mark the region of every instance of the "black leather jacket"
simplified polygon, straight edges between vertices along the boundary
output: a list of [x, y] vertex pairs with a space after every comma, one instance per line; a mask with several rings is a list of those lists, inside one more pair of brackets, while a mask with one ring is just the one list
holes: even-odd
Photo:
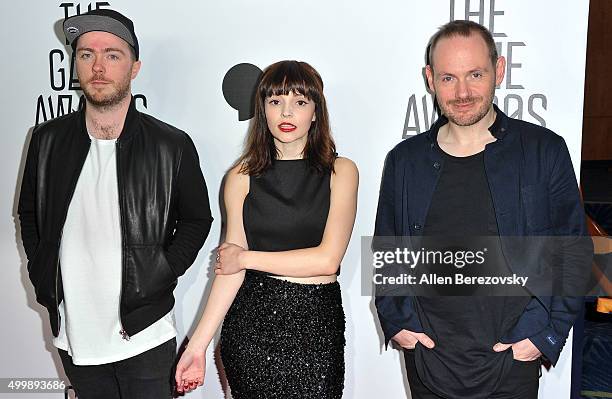
[[[120, 313], [124, 334], [133, 335], [147, 327], [170, 311], [174, 304], [173, 291], [178, 279], [194, 261], [209, 232], [212, 221], [206, 185], [201, 171], [195, 146], [187, 134], [150, 116], [137, 111], [132, 99], [123, 130], [116, 144], [118, 190], [122, 240], [122, 277]], [[91, 143], [85, 126], [85, 109], [45, 122], [34, 129], [28, 151], [18, 208], [23, 243], [28, 259], [28, 273], [35, 290], [37, 301], [48, 309], [53, 333], [57, 337], [60, 324], [58, 306], [63, 297], [59, 258], [60, 243], [68, 209], [79, 176]]]

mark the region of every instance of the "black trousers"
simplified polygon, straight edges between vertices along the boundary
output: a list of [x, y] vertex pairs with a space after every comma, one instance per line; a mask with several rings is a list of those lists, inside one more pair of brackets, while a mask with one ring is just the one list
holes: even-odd
[[[537, 399], [538, 393], [541, 362], [538, 360], [527, 362], [514, 361], [512, 369], [506, 379], [497, 390], [488, 398], [493, 399]], [[410, 387], [412, 399], [446, 399], [441, 396], [437, 395], [427, 388], [422, 382], [417, 373], [415, 362], [415, 350], [404, 350], [405, 361], [408, 380]], [[458, 398], [445, 398], [448, 399], [460, 399]]]
[[74, 365], [71, 358], [66, 351], [58, 350], [67, 376], [79, 399], [167, 399], [172, 397], [173, 377], [173, 366], [176, 354], [176, 339], [174, 338], [169, 341], [139, 355], [121, 361], [100, 365], [82, 366]]

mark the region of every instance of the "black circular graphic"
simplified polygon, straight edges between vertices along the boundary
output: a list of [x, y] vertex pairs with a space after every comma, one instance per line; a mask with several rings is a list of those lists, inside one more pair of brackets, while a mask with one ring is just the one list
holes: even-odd
[[242, 63], [234, 66], [225, 74], [222, 85], [223, 94], [225, 99], [230, 106], [238, 111], [238, 120], [243, 121], [252, 118], [254, 114], [254, 94], [257, 84], [262, 72], [257, 66], [247, 63]]

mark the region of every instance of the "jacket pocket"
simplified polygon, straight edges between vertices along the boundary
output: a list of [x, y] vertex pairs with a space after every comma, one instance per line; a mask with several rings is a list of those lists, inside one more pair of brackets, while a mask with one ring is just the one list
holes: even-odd
[[138, 307], [143, 305], [157, 302], [162, 297], [166, 295], [171, 294], [177, 282], [177, 277], [168, 262], [162, 247], [158, 245], [153, 245], [149, 246], [131, 246], [127, 252], [126, 267], [123, 285], [123, 303], [130, 308]]
[[550, 217], [549, 196], [546, 184], [534, 184], [521, 187], [521, 202], [523, 207], [527, 232], [532, 233], [547, 233], [552, 234]]

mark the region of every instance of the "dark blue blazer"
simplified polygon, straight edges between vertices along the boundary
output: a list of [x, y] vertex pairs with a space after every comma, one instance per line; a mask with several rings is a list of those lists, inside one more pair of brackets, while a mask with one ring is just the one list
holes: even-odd
[[[592, 243], [587, 237], [585, 215], [568, 149], [563, 138], [548, 129], [526, 122], [510, 118], [495, 107], [498, 116], [489, 130], [498, 140], [487, 145], [484, 151], [485, 170], [491, 193], [500, 236], [557, 236], [576, 237], [589, 256], [574, 257], [569, 269], [572, 277], [586, 283], [591, 265]], [[437, 143], [438, 129], [449, 121], [442, 115], [429, 131], [406, 139], [389, 152], [385, 163], [381, 185], [375, 227], [375, 237], [404, 236], [422, 236], [425, 221], [439, 175], [444, 166], [444, 159]], [[534, 295], [515, 327], [500, 340], [505, 343], [514, 343], [528, 337], [552, 364], [556, 363], [578, 312], [582, 305], [582, 297]], [[419, 332], [423, 330], [414, 307], [414, 298], [403, 296], [377, 296], [375, 302], [380, 322], [387, 342], [402, 329]], [[520, 265], [510, 265], [513, 272], [520, 273]]]

